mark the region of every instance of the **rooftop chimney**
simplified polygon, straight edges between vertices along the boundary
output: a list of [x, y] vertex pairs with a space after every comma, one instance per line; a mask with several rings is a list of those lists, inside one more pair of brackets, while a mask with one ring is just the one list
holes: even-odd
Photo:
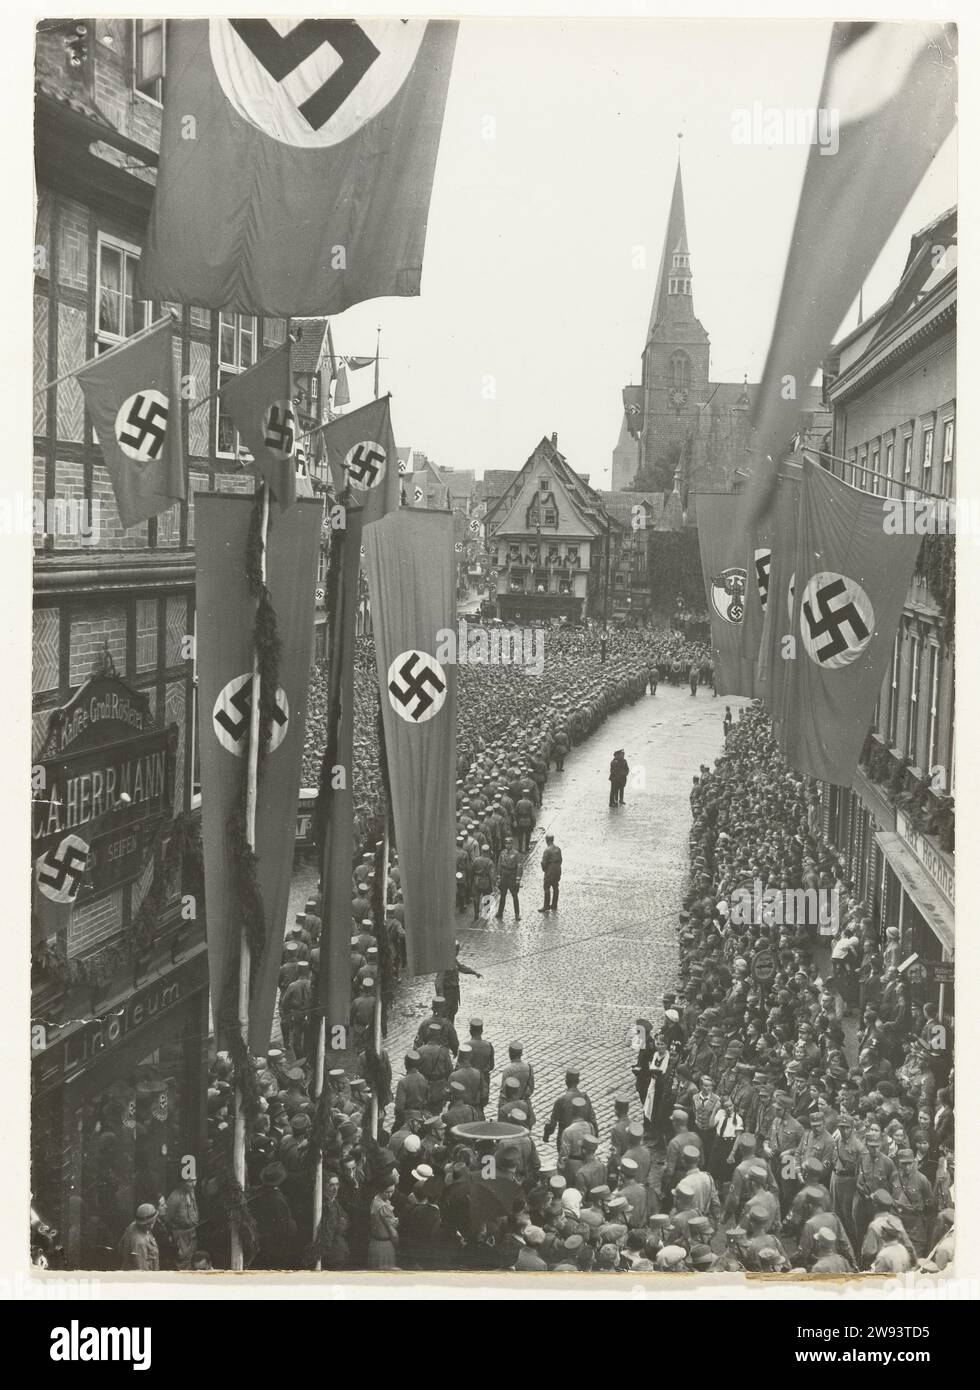
[[557, 432], [553, 432], [551, 436], [551, 443], [553, 447], [557, 449], [558, 439]]

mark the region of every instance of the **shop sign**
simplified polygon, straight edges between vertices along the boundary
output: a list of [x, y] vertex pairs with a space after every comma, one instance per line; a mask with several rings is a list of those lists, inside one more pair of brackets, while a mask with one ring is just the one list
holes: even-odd
[[896, 818], [898, 835], [914, 854], [939, 891], [951, 906], [954, 902], [955, 886], [955, 872], [952, 857], [940, 850], [926, 837], [915, 830], [906, 814], [899, 810]]
[[156, 727], [146, 696], [113, 675], [100, 675], [85, 684], [65, 707], [53, 711], [45, 741], [32, 770], [32, 856], [35, 861], [50, 851], [56, 854], [67, 835], [79, 836], [90, 849], [85, 878], [77, 896], [87, 898], [139, 876], [154, 828], [173, 814], [178, 726]]

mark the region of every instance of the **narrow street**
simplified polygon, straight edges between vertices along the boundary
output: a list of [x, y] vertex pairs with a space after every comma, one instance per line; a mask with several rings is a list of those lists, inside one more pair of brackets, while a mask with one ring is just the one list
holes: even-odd
[[[687, 687], [660, 686], [659, 691], [612, 716], [591, 739], [571, 751], [563, 773], [550, 772], [521, 890], [522, 920], [515, 924], [509, 904], [503, 922], [480, 927], [461, 917], [457, 933], [463, 961], [483, 974], [482, 981], [463, 975], [457, 1030], [462, 1040], [472, 1015], [484, 1018], [486, 1037], [495, 1044], [498, 1069], [506, 1060], [509, 1041], [520, 1038], [535, 1072], [536, 1137], [562, 1087], [565, 1065], [578, 1064], [604, 1133], [612, 1116], [612, 1095], [631, 1084], [629, 1043], [633, 1020], [639, 1015], [658, 1018], [661, 994], [675, 979], [677, 911], [686, 885], [690, 782], [702, 762], [711, 762], [721, 749], [724, 702], [703, 689], [692, 699]], [[403, 989], [391, 1012], [387, 1045], [395, 1074], [431, 999], [432, 983], [425, 979]], [[543, 915], [537, 911], [543, 901], [540, 856], [545, 834], [553, 832], [564, 856], [559, 913]], [[631, 771], [624, 807], [608, 808], [608, 763], [615, 748], [624, 747]], [[488, 1116], [496, 1113], [497, 1085], [493, 1085]], [[544, 1144], [541, 1159], [548, 1162], [554, 1152]]]

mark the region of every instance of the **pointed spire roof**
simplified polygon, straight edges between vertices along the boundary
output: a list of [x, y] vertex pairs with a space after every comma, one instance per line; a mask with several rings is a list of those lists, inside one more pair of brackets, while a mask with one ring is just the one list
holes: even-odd
[[675, 252], [688, 250], [680, 157], [678, 157], [676, 172], [668, 219], [647, 335], [648, 342], [656, 325], [665, 312], [672, 257]]

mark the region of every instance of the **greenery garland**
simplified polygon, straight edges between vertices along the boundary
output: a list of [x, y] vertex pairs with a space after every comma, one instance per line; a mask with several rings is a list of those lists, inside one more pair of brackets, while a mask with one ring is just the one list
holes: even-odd
[[[325, 603], [328, 627], [327, 642], [329, 703], [327, 721], [327, 737], [321, 761], [317, 798], [313, 818], [313, 838], [322, 858], [325, 851], [327, 829], [332, 808], [333, 770], [337, 763], [341, 706], [341, 681], [332, 679], [338, 674], [330, 669], [334, 660], [342, 619], [337, 603], [345, 545], [346, 530], [331, 533], [325, 580]], [[347, 776], [351, 776], [351, 769], [346, 769]]]
[[939, 605], [946, 620], [944, 640], [947, 645], [954, 640], [956, 584], [956, 535], [927, 533], [923, 537], [916, 561], [915, 573], [925, 580], [930, 593]]

